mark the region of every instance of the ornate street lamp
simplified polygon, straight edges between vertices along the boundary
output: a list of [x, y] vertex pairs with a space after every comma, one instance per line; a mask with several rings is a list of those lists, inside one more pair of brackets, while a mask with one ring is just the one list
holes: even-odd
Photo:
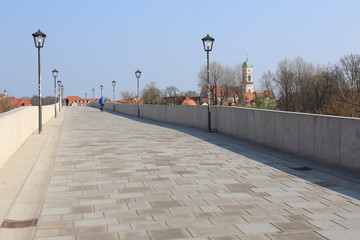
[[103, 89], [103, 85], [100, 85], [101, 93], [101, 97], [103, 97], [102, 91]]
[[140, 117], [140, 113], [139, 102], [139, 78], [141, 77], [141, 73], [143, 73], [138, 69], [139, 70], [135, 71], [135, 75], [137, 79], [137, 107], [138, 117]]
[[207, 53], [207, 74], [208, 92], [208, 131], [211, 132], [211, 121], [210, 104], [210, 86], [209, 69], [209, 52], [212, 51], [213, 43], [216, 40], [213, 38], [207, 34], [208, 35], [203, 38], [202, 38], [204, 49]]
[[59, 105], [59, 113], [61, 109], [62, 108], [60, 108], [62, 104], [61, 93], [61, 81], [59, 80], [57, 81], [58, 87], [58, 91]]
[[113, 80], [112, 82], [113, 88], [113, 101], [115, 101], [115, 89], [116, 81]]
[[55, 115], [55, 119], [57, 116], [56, 105], [57, 101], [56, 92], [56, 79], [58, 76], [58, 70], [54, 69], [52, 72], [52, 73], [54, 80], [54, 99]]
[[43, 48], [45, 39], [46, 38], [46, 34], [45, 34], [38, 29], [38, 31], [32, 34], [32, 35], [34, 39], [35, 46], [38, 50], [38, 84], [39, 102], [38, 112], [39, 114], [39, 135], [42, 131], [42, 110], [41, 91], [41, 69], [40, 52], [40, 48]]

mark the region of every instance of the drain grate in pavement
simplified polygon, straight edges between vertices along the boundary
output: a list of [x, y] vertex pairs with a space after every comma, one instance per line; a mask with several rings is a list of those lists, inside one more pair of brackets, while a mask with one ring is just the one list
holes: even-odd
[[313, 170], [313, 169], [309, 167], [304, 166], [302, 167], [290, 167], [291, 169], [299, 171], [308, 171]]
[[5, 219], [2, 223], [0, 227], [1, 228], [24, 228], [34, 226], [36, 226], [38, 220], [36, 217], [35, 219], [23, 220], [13, 220]]

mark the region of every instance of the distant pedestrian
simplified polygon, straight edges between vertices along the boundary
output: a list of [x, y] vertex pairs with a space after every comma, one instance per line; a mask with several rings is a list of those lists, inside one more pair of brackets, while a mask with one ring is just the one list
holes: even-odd
[[104, 111], [104, 105], [106, 101], [102, 96], [99, 100], [100, 108], [101, 111]]
[[66, 99], [66, 106], [69, 106], [69, 99]]

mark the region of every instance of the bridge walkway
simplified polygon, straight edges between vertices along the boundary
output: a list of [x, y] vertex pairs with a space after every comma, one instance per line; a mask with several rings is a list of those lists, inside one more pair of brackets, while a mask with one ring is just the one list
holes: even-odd
[[[292, 240], [300, 239], [315, 240], [360, 239], [360, 176], [346, 171], [217, 133], [209, 133], [203, 130], [183, 127], [107, 112], [99, 112], [96, 108], [78, 107], [69, 107], [57, 118], [44, 127], [44, 132], [38, 136], [34, 134], [7, 165], [0, 169], [0, 181], [10, 189], [16, 189], [12, 203], [3, 202], [2, 220], [39, 219], [32, 227], [22, 228], [0, 227], [0, 239], [71, 240], [140, 240], [190, 239], [203, 240]], [[28, 169], [21, 187], [13, 188], [11, 184], [18, 186], [18, 182], [5, 176], [13, 167], [18, 169], [26, 154], [34, 151], [39, 153], [32, 157], [35, 161], [23, 167]], [[0, 195], [5, 197], [6, 186], [0, 190]]]

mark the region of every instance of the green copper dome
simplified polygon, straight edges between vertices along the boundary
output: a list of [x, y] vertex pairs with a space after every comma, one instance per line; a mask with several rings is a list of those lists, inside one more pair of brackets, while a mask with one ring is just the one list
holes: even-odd
[[253, 65], [247, 58], [246, 61], [243, 63], [243, 67], [251, 67], [252, 69]]

